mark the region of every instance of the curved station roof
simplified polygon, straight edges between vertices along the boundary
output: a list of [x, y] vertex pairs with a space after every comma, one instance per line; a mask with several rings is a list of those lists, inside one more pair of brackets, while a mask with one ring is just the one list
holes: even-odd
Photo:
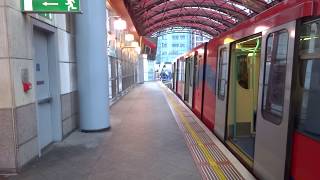
[[282, 0], [124, 0], [125, 5], [139, 34], [143, 36], [159, 36], [164, 33], [171, 31], [183, 31], [192, 30], [196, 33], [200, 33], [213, 37], [235, 26], [239, 23], [252, 17], [280, 2]]

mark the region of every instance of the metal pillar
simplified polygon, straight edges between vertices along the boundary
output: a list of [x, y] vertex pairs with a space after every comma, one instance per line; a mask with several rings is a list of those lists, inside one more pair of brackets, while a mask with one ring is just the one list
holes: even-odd
[[80, 104], [80, 129], [85, 132], [91, 132], [105, 130], [110, 127], [109, 116], [109, 103], [108, 96], [109, 92], [108, 75], [108, 60], [106, 44], [107, 40], [106, 34], [106, 9], [105, 0], [82, 0], [81, 3], [83, 13], [76, 15], [76, 47], [78, 75], [78, 81]]

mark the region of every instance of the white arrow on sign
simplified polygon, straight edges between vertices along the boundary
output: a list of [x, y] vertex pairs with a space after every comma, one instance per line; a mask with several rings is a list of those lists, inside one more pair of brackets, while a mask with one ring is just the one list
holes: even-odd
[[43, 5], [46, 6], [58, 6], [60, 4], [58, 3], [54, 3], [44, 2]]

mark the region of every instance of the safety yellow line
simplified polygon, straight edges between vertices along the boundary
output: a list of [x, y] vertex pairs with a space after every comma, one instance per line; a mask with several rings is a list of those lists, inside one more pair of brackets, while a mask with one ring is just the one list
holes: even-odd
[[194, 130], [189, 123], [186, 118], [180, 110], [177, 104], [177, 103], [174, 102], [170, 96], [166, 96], [168, 97], [168, 100], [178, 114], [182, 123], [183, 123], [187, 130], [191, 135], [196, 142], [196, 143], [204, 155], [206, 159], [209, 163], [211, 167], [219, 178], [221, 180], [225, 180], [227, 179], [224, 173], [220, 167], [215, 160], [214, 160], [209, 151], [200, 138]]

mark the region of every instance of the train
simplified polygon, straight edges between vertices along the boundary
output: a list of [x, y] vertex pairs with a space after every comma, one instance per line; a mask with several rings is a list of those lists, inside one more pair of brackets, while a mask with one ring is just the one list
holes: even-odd
[[258, 179], [276, 180], [284, 179], [297, 180], [313, 180], [320, 179], [320, 0], [286, 0], [273, 7], [225, 32], [175, 59], [172, 64], [173, 79], [171, 89], [194, 113]]

